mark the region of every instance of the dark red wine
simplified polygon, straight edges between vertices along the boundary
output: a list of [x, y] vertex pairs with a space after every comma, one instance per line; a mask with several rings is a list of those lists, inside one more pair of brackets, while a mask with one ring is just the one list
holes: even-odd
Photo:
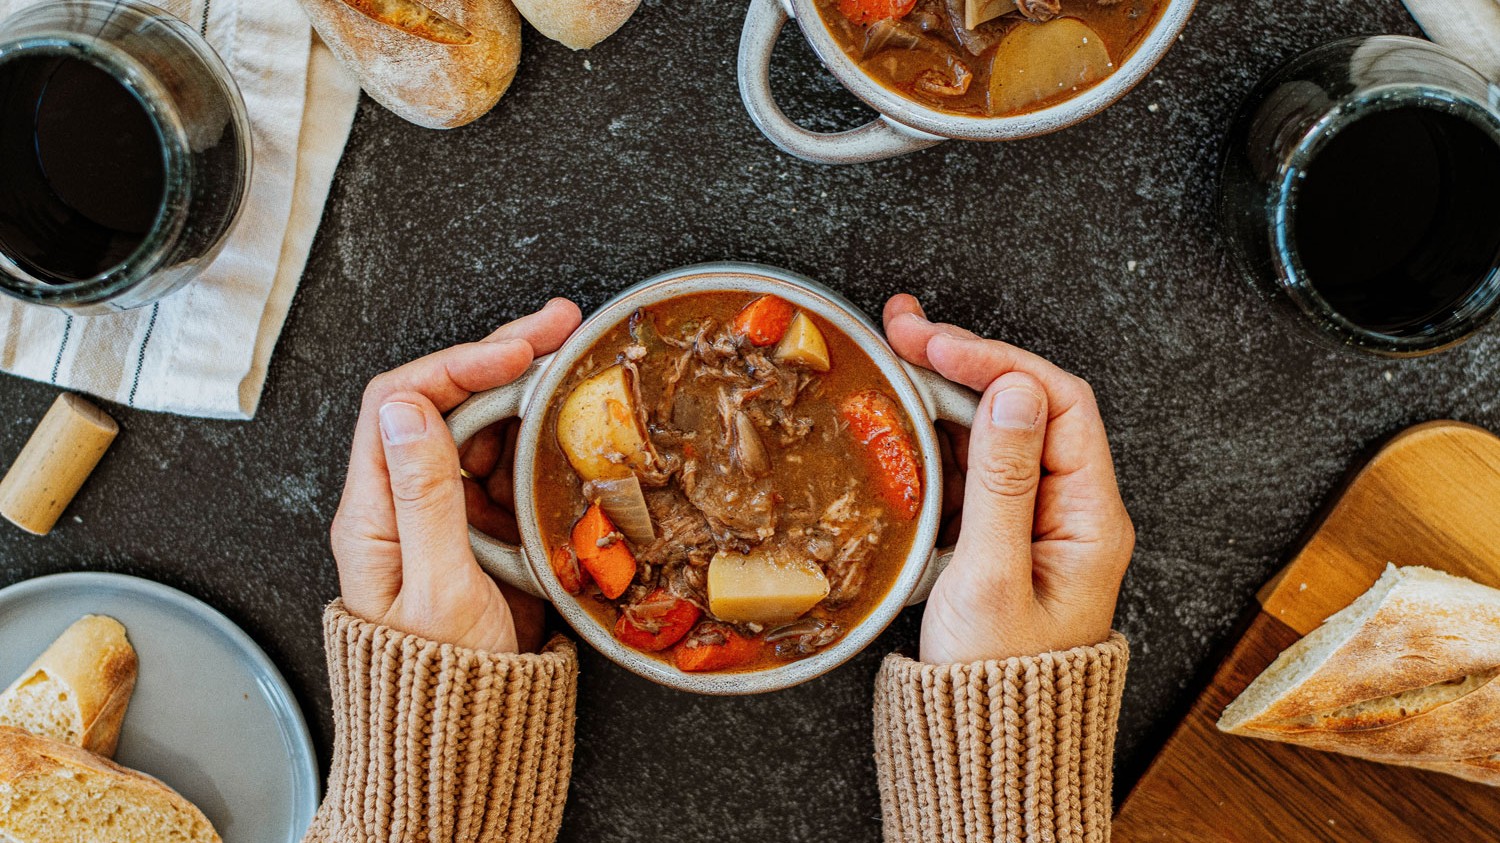
[[44, 282], [71, 282], [90, 278], [120, 265], [145, 241], [162, 209], [166, 193], [165, 152], [157, 125], [136, 95], [108, 72], [86, 61], [72, 57], [42, 55], [0, 63], [0, 250], [29, 274]]
[[1334, 310], [1364, 329], [1398, 336], [1441, 323], [1459, 310], [1500, 266], [1500, 143], [1493, 133], [1460, 116], [1434, 108], [1413, 105], [1370, 113], [1340, 130], [1310, 161], [1293, 200], [1292, 223], [1294, 246], [1308, 281]]

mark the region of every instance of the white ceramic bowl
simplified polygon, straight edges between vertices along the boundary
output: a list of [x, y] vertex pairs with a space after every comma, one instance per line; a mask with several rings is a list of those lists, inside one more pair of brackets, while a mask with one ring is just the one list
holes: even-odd
[[[492, 422], [518, 415], [521, 419], [514, 482], [521, 547], [509, 546], [471, 528], [471, 541], [481, 565], [492, 575], [552, 602], [577, 632], [603, 654], [632, 671], [661, 684], [693, 692], [725, 695], [758, 693], [782, 689], [814, 678], [845, 662], [874, 640], [906, 605], [924, 600], [950, 555], [935, 548], [941, 510], [941, 457], [933, 421], [943, 419], [969, 426], [978, 400], [973, 392], [899, 360], [872, 321], [836, 293], [804, 277], [763, 266], [735, 263], [714, 263], [677, 269], [627, 288], [588, 318], [558, 352], [536, 361], [526, 375], [514, 384], [474, 396], [448, 416], [453, 436], [460, 445]], [[913, 545], [895, 584], [868, 616], [833, 645], [815, 655], [766, 670], [734, 673], [688, 673], [625, 645], [560, 586], [550, 568], [535, 509], [535, 485], [553, 479], [536, 477], [536, 456], [546, 410], [561, 397], [556, 393], [577, 360], [609, 329], [628, 318], [637, 309], [684, 295], [710, 291], [737, 291], [760, 294], [771, 293], [823, 317], [856, 342], [875, 363], [911, 419], [924, 462], [924, 497]], [[571, 476], [554, 482], [577, 482]]]
[[[1169, 0], [1156, 24], [1114, 73], [1078, 95], [1034, 112], [1014, 116], [978, 117], [954, 114], [920, 104], [870, 78], [839, 46], [812, 0], [751, 0], [742, 34], [738, 60], [738, 79], [742, 99], [754, 123], [771, 141], [786, 152], [816, 163], [840, 164], [869, 162], [917, 151], [951, 139], [999, 141], [1030, 137], [1063, 129], [1095, 115], [1129, 92], [1163, 57], [1181, 33], [1197, 0]], [[823, 65], [852, 93], [880, 114], [876, 119], [856, 129], [834, 133], [812, 132], [793, 123], [776, 104], [768, 83], [772, 50], [783, 27], [793, 16]]]

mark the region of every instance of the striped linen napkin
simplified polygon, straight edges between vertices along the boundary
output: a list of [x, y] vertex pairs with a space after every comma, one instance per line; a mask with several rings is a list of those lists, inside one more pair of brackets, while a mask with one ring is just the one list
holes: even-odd
[[[250, 419], [258, 405], [271, 355], [299, 281], [357, 105], [359, 86], [317, 39], [296, 0], [150, 0], [198, 29], [221, 55], [242, 91], [250, 120], [254, 160], [250, 187], [242, 215], [215, 263], [189, 285], [153, 305], [118, 314], [85, 317], [0, 298], [0, 369], [139, 408], [205, 417]], [[0, 0], [1, 18], [38, 0]]]
[[1492, 80], [1500, 80], [1500, 0], [1404, 0], [1407, 7], [1429, 38], [1449, 49]]

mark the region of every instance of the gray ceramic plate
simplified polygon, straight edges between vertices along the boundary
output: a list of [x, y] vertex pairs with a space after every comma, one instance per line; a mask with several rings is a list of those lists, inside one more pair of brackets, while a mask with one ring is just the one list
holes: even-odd
[[319, 785], [315, 754], [305, 722], [287, 684], [262, 650], [237, 626], [206, 604], [177, 590], [149, 581], [117, 574], [69, 573], [28, 580], [0, 591], [0, 687], [7, 685], [62, 631], [84, 614], [105, 614], [122, 621], [139, 656], [139, 679], [125, 719], [116, 761], [161, 779], [201, 808], [227, 843], [298, 843], [317, 809]]

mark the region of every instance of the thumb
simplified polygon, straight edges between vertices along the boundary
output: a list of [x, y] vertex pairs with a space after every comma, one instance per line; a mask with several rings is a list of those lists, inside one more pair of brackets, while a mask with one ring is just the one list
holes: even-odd
[[457, 448], [440, 414], [428, 398], [416, 393], [402, 392], [389, 396], [379, 410], [381, 438], [393, 498], [402, 563], [402, 595], [415, 599], [418, 605], [428, 605], [428, 597], [441, 590], [444, 583], [464, 580], [450, 575], [475, 564], [469, 543], [464, 495]]
[[993, 381], [979, 405], [970, 439], [961, 533], [955, 550], [954, 565], [982, 581], [1031, 592], [1031, 547], [1037, 492], [1041, 475], [1041, 460], [1048, 416], [1045, 390], [1035, 378], [1021, 372], [1010, 372]]

